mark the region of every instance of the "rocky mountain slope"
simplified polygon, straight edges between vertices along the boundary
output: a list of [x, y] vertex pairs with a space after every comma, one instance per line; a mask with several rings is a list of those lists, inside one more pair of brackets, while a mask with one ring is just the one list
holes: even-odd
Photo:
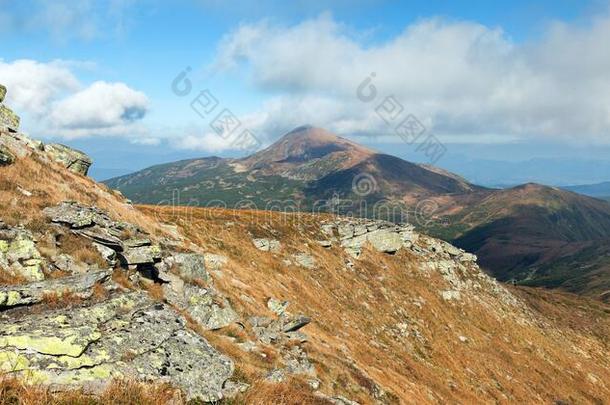
[[162, 205], [215, 206], [221, 207], [271, 209], [280, 211], [329, 212], [390, 220], [396, 222], [411, 221], [423, 231], [477, 253], [485, 269], [500, 280], [538, 286], [559, 287], [569, 291], [600, 297], [610, 290], [610, 261], [607, 248], [610, 237], [610, 205], [604, 202], [559, 189], [531, 184], [504, 190], [491, 190], [471, 184], [454, 174], [432, 166], [414, 164], [392, 156], [378, 153], [318, 128], [300, 127], [289, 133], [268, 148], [245, 159], [228, 159], [208, 158], [183, 161], [157, 166], [130, 175], [108, 180], [108, 185], [121, 191], [135, 202]]
[[47, 147], [18, 133], [0, 130], [0, 145], [7, 158], [0, 168], [0, 395], [25, 397], [32, 389], [43, 404], [76, 394], [75, 404], [116, 395], [116, 386], [135, 391], [137, 384], [149, 384], [145, 391], [156, 392], [163, 383], [165, 402], [180, 403], [196, 399], [219, 403], [278, 404], [325, 404], [523, 402], [604, 403], [610, 396], [610, 361], [607, 355], [610, 335], [609, 306], [567, 294], [553, 294], [527, 288], [505, 288], [480, 270], [473, 255], [417, 231], [410, 225], [321, 214], [291, 214], [265, 211], [143, 206], [135, 208], [119, 193], [74, 172], [74, 166], [54, 157]]
[[[610, 289], [610, 259], [608, 248], [610, 240], [610, 206], [607, 202], [551, 187], [534, 184], [528, 184], [509, 189], [483, 193], [473, 205], [471, 196], [463, 203], [458, 196], [451, 202], [439, 201], [438, 220], [429, 222], [431, 226], [430, 232], [451, 241], [461, 247], [477, 254], [483, 267], [501, 281], [512, 281], [525, 285], [560, 287], [565, 290], [604, 298]], [[446, 224], [439, 228], [438, 223]]]

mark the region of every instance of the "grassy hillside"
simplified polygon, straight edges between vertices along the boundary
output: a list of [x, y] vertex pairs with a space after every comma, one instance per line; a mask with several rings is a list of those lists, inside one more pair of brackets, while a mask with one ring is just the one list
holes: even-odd
[[[145, 404], [186, 403], [186, 392], [208, 381], [180, 379], [210, 357], [179, 356], [193, 348], [187, 344], [178, 345], [178, 358], [186, 364], [176, 370], [175, 353], [167, 358], [170, 340], [187, 335], [231, 360], [231, 382], [246, 388], [220, 403], [287, 404], [329, 404], [344, 397], [362, 404], [512, 402], [555, 402], [600, 403], [610, 396], [609, 378], [610, 309], [607, 305], [567, 294], [548, 293], [531, 288], [506, 289], [480, 271], [472, 257], [445, 243], [413, 231], [396, 231], [394, 226], [366, 223], [329, 215], [187, 207], [131, 206], [119, 195], [85, 177], [74, 174], [33, 154], [0, 169], [0, 216], [11, 233], [32, 232], [31, 245], [40, 250], [36, 263], [44, 265], [46, 286], [99, 271], [99, 261], [83, 262], [96, 252], [81, 233], [89, 217], [86, 210], [63, 221], [75, 221], [75, 229], [49, 220], [41, 211], [67, 199], [108, 211], [89, 231], [96, 229], [98, 238], [118, 238], [136, 249], [144, 242], [129, 232], [104, 233], [102, 225], [111, 223], [126, 230], [139, 225], [137, 236], [144, 235], [162, 249], [163, 261], [138, 265], [113, 264], [112, 277], [94, 286], [91, 295], [79, 297], [67, 287], [44, 295], [40, 301], [16, 307], [5, 299], [2, 305], [0, 336], [0, 348], [0, 401], [61, 404], [124, 403]], [[214, 295], [208, 305], [217, 311], [233, 309], [238, 319], [220, 327], [207, 328], [186, 308], [175, 305], [174, 294], [189, 290]], [[293, 324], [286, 328], [287, 341], [261, 340], [260, 321], [277, 319], [278, 307], [311, 322], [295, 332]], [[346, 225], [356, 234], [375, 232], [380, 225], [388, 226], [381, 252], [370, 238], [357, 259], [343, 245]], [[140, 357], [161, 355], [137, 365], [159, 371], [139, 382], [112, 373]], [[192, 270], [209, 279], [180, 277], [183, 268], [176, 262], [164, 269], [165, 260], [185, 254], [200, 255], [205, 261]], [[30, 375], [58, 376], [68, 372], [68, 392], [22, 377]], [[18, 279], [0, 278], [0, 292], [37, 287]], [[115, 333], [130, 333], [138, 338], [112, 340], [103, 352], [90, 351]], [[117, 376], [115, 382], [90, 396], [84, 382], [110, 382], [109, 375]], [[74, 258], [75, 276], [57, 268], [61, 254]], [[277, 241], [277, 248], [263, 250], [254, 242], [262, 238]], [[292, 373], [280, 383], [269, 378], [280, 370]], [[140, 333], [150, 316], [161, 324]], [[147, 304], [142, 310], [128, 300], [134, 295]], [[168, 372], [183, 385], [165, 385]], [[157, 339], [169, 330], [168, 325], [181, 326], [169, 336]], [[156, 279], [151, 265], [170, 280]], [[203, 297], [195, 295], [188, 305], [199, 305]], [[399, 250], [386, 249], [398, 237]], [[1, 246], [22, 247], [22, 239]], [[82, 326], [70, 326], [84, 313]], [[10, 275], [10, 269], [0, 268], [3, 276]], [[103, 365], [109, 374], [97, 374]], [[53, 328], [40, 329], [55, 321]], [[58, 344], [44, 346], [49, 339]], [[327, 225], [335, 225], [329, 235]]]

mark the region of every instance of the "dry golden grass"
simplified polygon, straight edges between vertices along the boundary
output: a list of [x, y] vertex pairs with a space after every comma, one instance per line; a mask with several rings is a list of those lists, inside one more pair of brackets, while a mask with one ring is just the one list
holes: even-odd
[[25, 278], [17, 274], [13, 274], [13, 273], [3, 269], [0, 269], [0, 285], [19, 285], [24, 284], [28, 281]]
[[143, 286], [150, 296], [152, 298], [157, 301], [164, 301], [165, 299], [163, 289], [161, 284], [153, 282], [146, 282]]
[[[346, 266], [347, 255], [338, 247], [323, 249], [315, 241], [326, 237], [320, 234], [319, 222], [329, 216], [215, 209], [144, 207], [136, 210], [124, 204], [104, 186], [31, 156], [0, 170], [0, 211], [8, 224], [29, 223], [41, 231], [46, 226], [40, 217], [41, 208], [67, 200], [74, 200], [110, 211], [115, 219], [134, 223], [154, 235], [164, 234], [161, 222], [176, 223], [182, 234], [202, 251], [221, 254], [231, 259], [215, 280], [216, 287], [228, 296], [236, 310], [246, 319], [251, 315], [272, 315], [266, 308], [266, 298], [271, 297], [291, 301], [290, 312], [310, 315], [314, 321], [303, 330], [311, 337], [305, 346], [322, 382], [322, 390], [370, 405], [384, 389], [387, 403], [521, 403], [551, 403], [558, 401], [573, 403], [603, 403], [610, 398], [609, 309], [602, 304], [593, 304], [576, 297], [530, 290], [515, 291], [525, 304], [516, 307], [503, 303], [490, 292], [480, 291], [458, 303], [444, 302], [438, 292], [448, 286], [438, 274], [427, 275], [419, 269], [418, 258], [405, 251], [391, 257], [367, 250], [351, 269]], [[237, 347], [233, 338], [254, 340], [251, 331], [205, 332], [190, 319], [189, 325], [208, 339], [211, 344], [234, 359], [240, 371], [240, 378], [254, 382], [254, 386], [243, 399], [244, 403], [319, 403], [309, 388], [296, 381], [273, 386], [260, 382], [269, 370], [281, 366], [276, 347], [264, 347], [262, 353], [248, 353]], [[109, 392], [95, 398], [85, 397], [82, 393], [54, 394], [43, 388], [33, 387], [26, 389], [17, 382], [7, 380], [0, 384], [0, 405], [17, 403], [30, 404], [165, 403], [172, 398], [157, 386], [142, 388], [126, 383], [114, 383]], [[254, 237], [267, 237], [282, 240], [280, 253], [259, 252], [249, 241]], [[312, 253], [318, 265], [312, 270], [285, 264], [283, 260], [299, 252]], [[133, 288], [124, 271], [114, 272], [113, 279], [125, 288]], [[395, 326], [400, 323], [408, 324], [408, 335], [398, 335]], [[92, 261], [75, 243], [74, 252]], [[32, 197], [22, 196], [19, 187], [32, 192]], [[76, 395], [72, 399], [58, 395]], [[468, 337], [464, 343], [458, 336]]]
[[277, 384], [265, 382], [259, 382], [255, 383], [243, 398], [244, 404], [259, 405], [329, 405], [331, 402], [314, 395], [311, 388], [301, 381], [294, 379], [281, 383]]
[[[271, 315], [265, 307], [269, 296], [290, 301], [289, 312], [309, 314], [314, 321], [303, 330], [311, 337], [305, 346], [323, 384], [323, 391], [330, 391], [365, 404], [372, 403], [380, 387], [386, 392], [385, 400], [390, 403], [424, 403], [453, 401], [462, 403], [491, 402], [600, 402], [610, 397], [610, 363], [607, 340], [610, 318], [607, 312], [597, 310], [596, 333], [592, 328], [581, 330], [578, 322], [554, 321], [552, 312], [543, 307], [537, 309], [531, 302], [515, 307], [503, 303], [491, 293], [483, 291], [459, 304], [442, 301], [439, 292], [448, 286], [439, 274], [427, 275], [418, 269], [418, 258], [406, 251], [390, 256], [366, 250], [352, 270], [346, 266], [347, 255], [337, 246], [327, 250], [315, 243], [324, 237], [319, 230], [320, 220], [329, 216], [291, 215], [266, 212], [213, 209], [140, 207], [145, 214], [178, 224], [183, 234], [204, 251], [226, 255], [230, 260], [215, 281], [216, 286], [229, 297], [236, 308], [246, 318], [250, 315]], [[258, 355], [243, 352], [216, 333], [204, 333], [212, 344], [231, 356], [252, 382], [275, 365], [268, 364]], [[314, 270], [283, 264], [284, 259], [303, 251], [311, 252], [318, 264]], [[254, 237], [271, 237], [282, 241], [281, 251], [277, 254], [258, 251], [249, 241]], [[575, 306], [584, 305], [576, 296], [573, 303], [559, 296], [564, 305], [559, 311], [566, 314]], [[394, 327], [401, 322], [409, 326], [408, 336], [399, 336]], [[466, 342], [459, 341], [458, 336], [468, 337]], [[274, 348], [269, 348], [273, 360]]]
[[165, 405], [169, 403], [181, 404], [185, 402], [182, 398], [180, 393], [170, 386], [163, 384], [141, 384], [133, 382], [117, 380], [110, 383], [104, 392], [98, 395], [90, 395], [81, 390], [62, 392], [52, 392], [48, 387], [29, 385], [9, 376], [0, 376], [0, 405]]
[[54, 309], [63, 308], [67, 308], [77, 306], [82, 304], [84, 300], [81, 296], [69, 290], [63, 291], [57, 291], [49, 293], [43, 295], [42, 302], [46, 308]]
[[115, 269], [112, 274], [112, 280], [118, 284], [120, 286], [126, 289], [133, 289], [134, 287], [130, 280], [126, 271], [122, 269]]
[[96, 266], [100, 268], [107, 268], [108, 265], [104, 259], [91, 243], [91, 241], [85, 238], [68, 232], [61, 236], [59, 240], [61, 247], [61, 251], [73, 257], [76, 261], [84, 263], [91, 266]]
[[[0, 210], [4, 221], [10, 225], [24, 224], [39, 229], [44, 226], [45, 222], [41, 215], [42, 209], [69, 200], [77, 201], [86, 205], [94, 205], [111, 213], [116, 220], [121, 220], [135, 224], [154, 235], [164, 235], [165, 233], [157, 223], [129, 205], [124, 204], [120, 198], [113, 193], [109, 193], [107, 187], [89, 178], [72, 173], [60, 165], [52, 162], [44, 161], [35, 154], [18, 160], [12, 165], [0, 167]], [[32, 195], [28, 197], [19, 192], [19, 188], [29, 191]]]

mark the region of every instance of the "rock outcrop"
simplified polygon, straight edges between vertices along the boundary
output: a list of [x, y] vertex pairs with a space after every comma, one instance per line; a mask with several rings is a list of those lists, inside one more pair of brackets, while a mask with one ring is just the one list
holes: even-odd
[[0, 310], [13, 307], [36, 304], [44, 301], [46, 297], [52, 294], [57, 295], [61, 300], [61, 295], [74, 294], [80, 298], [87, 299], [93, 294], [92, 290], [96, 283], [102, 283], [108, 280], [110, 275], [108, 271], [100, 271], [74, 276], [37, 282], [23, 285], [0, 287]]
[[0, 145], [0, 166], [4, 166], [12, 164], [15, 161], [15, 157], [13, 153], [5, 146], [4, 145]]
[[27, 281], [40, 281], [44, 279], [42, 268], [43, 261], [34, 241], [32, 233], [22, 227], [14, 228], [10, 228], [0, 222], [0, 264], [6, 271], [19, 278], [22, 278]]
[[44, 150], [49, 156], [53, 160], [65, 166], [68, 170], [86, 176], [88, 173], [89, 169], [93, 162], [89, 156], [82, 152], [61, 144], [50, 144], [44, 146]]
[[[53, 224], [44, 236], [46, 240], [59, 241], [58, 247], [61, 251], [62, 235], [67, 232], [89, 243], [92, 249], [98, 249], [108, 261], [108, 266], [121, 265], [115, 272], [139, 271], [129, 276], [136, 283], [141, 280], [142, 286], [161, 283], [164, 294], [162, 300], [154, 299], [142, 290], [123, 288], [111, 279], [111, 269], [101, 270], [77, 263], [76, 259], [63, 252], [44, 259], [32, 233], [22, 227], [10, 227], [0, 222], [0, 273], [12, 272], [30, 282], [0, 286], [0, 372], [26, 376], [29, 381], [48, 385], [60, 390], [72, 388], [102, 389], [112, 378], [122, 378], [138, 381], [165, 381], [182, 390], [187, 398], [211, 402], [220, 401], [229, 390], [225, 385], [235, 370], [233, 361], [216, 350], [202, 337], [188, 328], [184, 313], [207, 330], [216, 330], [235, 322], [239, 317], [226, 298], [213, 288], [213, 281], [205, 269], [205, 256], [193, 253], [176, 253], [163, 248], [137, 226], [112, 219], [109, 214], [95, 207], [88, 207], [72, 202], [65, 202], [57, 206], [45, 208], [44, 213]], [[46, 279], [42, 269], [54, 267], [68, 276]], [[113, 254], [118, 256], [118, 263], [112, 263]], [[29, 314], [28, 307], [40, 308]], [[209, 283], [206, 289], [196, 283]]]
[[44, 145], [42, 142], [34, 140], [19, 131], [20, 117], [2, 103], [7, 92], [7, 88], [0, 84], [0, 166], [7, 165], [14, 163], [15, 159], [35, 154], [44, 159], [53, 161], [62, 165], [72, 172], [86, 176], [93, 161], [88, 155], [82, 152], [61, 144], [54, 144]]
[[208, 402], [220, 400], [224, 383], [233, 374], [234, 364], [229, 358], [221, 354], [195, 333], [188, 330], [182, 317], [166, 305], [154, 302], [143, 293], [130, 293], [120, 295], [102, 303], [91, 306], [74, 309], [68, 312], [57, 310], [16, 320], [0, 319], [0, 371], [28, 375], [35, 382], [60, 387], [88, 387], [93, 390], [101, 388], [113, 378], [131, 378], [137, 380], [165, 380], [183, 389], [188, 398], [197, 398]]
[[0, 84], [0, 127], [8, 130], [12, 132], [17, 132], [19, 128], [20, 120], [19, 116], [17, 115], [10, 109], [3, 104], [7, 91], [6, 87]]

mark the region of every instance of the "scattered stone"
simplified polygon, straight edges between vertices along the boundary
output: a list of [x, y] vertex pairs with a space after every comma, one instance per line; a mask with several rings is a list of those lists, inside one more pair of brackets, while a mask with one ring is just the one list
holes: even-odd
[[257, 347], [255, 343], [250, 341], [245, 341], [247, 342], [239, 343], [236, 345], [241, 348], [243, 351], [248, 352], [252, 352], [257, 350]]
[[49, 155], [51, 159], [63, 165], [72, 172], [86, 176], [90, 167], [93, 162], [89, 156], [82, 152], [61, 144], [44, 145], [44, 151]]
[[281, 383], [285, 381], [287, 376], [285, 375], [287, 374], [285, 370], [281, 369], [274, 369], [266, 376], [265, 380], [269, 382], [276, 383]]
[[478, 258], [477, 257], [476, 255], [469, 253], [462, 253], [458, 258], [460, 262], [476, 262]]
[[98, 243], [95, 243], [94, 241], [93, 245], [98, 251], [104, 259], [105, 259], [109, 266], [113, 267], [116, 265], [117, 261], [117, 256], [116, 251], [108, 247]]
[[377, 251], [388, 253], [394, 253], [398, 251], [402, 246], [403, 241], [400, 234], [386, 230], [376, 230], [371, 232], [367, 235], [367, 239]]
[[218, 254], [204, 253], [204, 259], [206, 268], [215, 271], [220, 271], [226, 265], [228, 261], [227, 257]]
[[150, 239], [144, 238], [133, 238], [122, 242], [126, 249], [127, 248], [137, 248], [142, 247], [151, 246], [152, 242], [151, 243]]
[[43, 266], [43, 261], [41, 255], [36, 246], [31, 233], [22, 228], [17, 228], [13, 229], [8, 229], [0, 233], [0, 264], [5, 269], [0, 271], [8, 271], [17, 276], [21, 277], [30, 282], [40, 281], [44, 279]]
[[321, 227], [321, 232], [330, 237], [333, 237], [334, 235], [334, 225], [332, 224], [323, 224]]
[[332, 246], [332, 241], [328, 240], [320, 240], [322, 241], [318, 241], [319, 245], [325, 248], [331, 248]]
[[84, 273], [88, 270], [88, 266], [84, 264], [77, 264], [75, 260], [72, 256], [65, 254], [60, 254], [52, 258], [52, 263], [55, 268], [63, 272], [75, 275]]
[[334, 404], [335, 405], [360, 405], [358, 402], [350, 400], [344, 397], [340, 396], [336, 396], [336, 397], [329, 398], [330, 402]]
[[123, 251], [124, 249], [123, 243], [119, 237], [115, 235], [109, 230], [98, 225], [94, 225], [94, 226], [87, 228], [75, 230], [76, 233], [85, 237], [97, 243], [112, 249], [119, 252]]
[[311, 323], [311, 319], [303, 315], [297, 315], [299, 316], [289, 318], [285, 320], [281, 330], [286, 333], [296, 331]]
[[307, 384], [314, 390], [318, 390], [319, 389], [321, 385], [321, 381], [319, 379], [315, 378], [307, 380]]
[[293, 256], [293, 257], [297, 264], [303, 267], [308, 269], [312, 269], [315, 267], [316, 263], [314, 257], [306, 253], [300, 253]]
[[468, 338], [464, 336], [460, 335], [459, 337], [458, 335], [458, 340], [459, 338], [460, 342], [464, 343], [468, 342]]
[[246, 392], [250, 388], [249, 384], [241, 382], [234, 382], [229, 380], [225, 384], [222, 391], [223, 397], [227, 399], [231, 399], [242, 393]]
[[306, 352], [302, 348], [298, 346], [292, 346], [284, 355], [285, 370], [287, 374], [294, 375], [307, 375], [315, 377], [316, 376], [316, 372], [315, 368], [311, 362], [310, 362]]
[[274, 298], [271, 298], [267, 301], [267, 305], [268, 309], [275, 313], [276, 315], [280, 316], [284, 314], [286, 310], [289, 305], [289, 301], [280, 301]]
[[441, 295], [444, 300], [447, 301], [457, 301], [461, 300], [461, 294], [459, 291], [453, 290], [445, 290], [447, 291], [442, 291]]
[[253, 244], [257, 249], [262, 251], [276, 253], [280, 251], [281, 245], [279, 241], [277, 240], [262, 238], [257, 239], [253, 239]]
[[[93, 225], [99, 221], [101, 213], [96, 210], [84, 207], [74, 202], [64, 202], [54, 207], [48, 207], [43, 210], [43, 213], [55, 223], [59, 223], [67, 225], [73, 229], [78, 229], [88, 227]], [[108, 218], [103, 218], [101, 222], [105, 224], [111, 220]]]

